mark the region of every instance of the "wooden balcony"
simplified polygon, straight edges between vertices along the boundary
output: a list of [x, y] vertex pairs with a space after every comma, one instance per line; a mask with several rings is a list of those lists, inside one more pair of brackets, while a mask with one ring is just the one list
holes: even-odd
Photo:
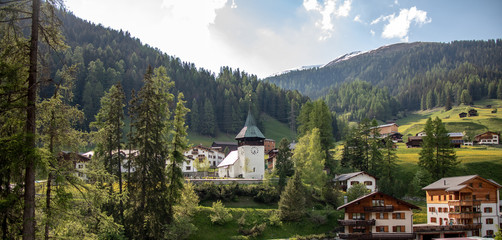
[[479, 212], [451, 212], [448, 214], [449, 218], [453, 218], [470, 219], [477, 218], [481, 216], [481, 213]]
[[413, 233], [340, 233], [339, 236], [342, 239], [372, 239], [376, 240], [380, 239], [393, 240], [402, 240], [415, 239], [415, 234]]
[[375, 219], [371, 220], [338, 220], [340, 225], [345, 226], [374, 226], [375, 224]]
[[481, 223], [477, 223], [475, 224], [469, 224], [449, 225], [434, 225], [418, 226], [414, 226], [413, 229], [414, 232], [428, 232], [449, 231], [460, 231], [473, 230], [477, 230], [481, 229]]
[[448, 202], [449, 206], [478, 206], [482, 203], [481, 202], [480, 200], [451, 200], [449, 201]]
[[367, 212], [392, 212], [394, 210], [392, 205], [388, 206], [376, 206], [368, 207], [364, 207], [364, 211]]

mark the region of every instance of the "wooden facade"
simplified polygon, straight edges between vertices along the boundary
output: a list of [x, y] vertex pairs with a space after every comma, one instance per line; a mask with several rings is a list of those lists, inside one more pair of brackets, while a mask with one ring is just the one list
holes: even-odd
[[344, 220], [339, 220], [340, 225], [344, 227], [344, 233], [339, 235], [343, 239], [414, 239], [412, 221], [413, 223], [413, 216], [412, 209], [419, 209], [416, 206], [383, 193], [378, 192], [374, 192], [343, 205], [337, 209], [345, 209], [345, 215]]

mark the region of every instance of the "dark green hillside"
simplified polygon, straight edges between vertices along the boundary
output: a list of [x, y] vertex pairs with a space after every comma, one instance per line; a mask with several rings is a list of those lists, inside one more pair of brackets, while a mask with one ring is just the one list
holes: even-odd
[[[132, 38], [128, 32], [114, 30], [79, 19], [70, 13], [60, 15], [63, 25], [63, 34], [69, 48], [52, 56], [52, 72], [56, 73], [64, 64], [77, 66], [76, 80], [74, 86], [74, 104], [81, 106], [85, 113], [86, 118], [82, 128], [86, 129], [100, 107], [100, 99], [110, 86], [118, 81], [122, 83], [128, 99], [132, 90], [139, 90], [142, 84], [143, 76], [148, 66], [156, 67], [161, 66], [166, 67], [169, 77], [175, 82], [175, 91], [183, 92], [187, 101], [187, 105], [192, 111], [188, 117], [188, 123], [191, 131], [205, 135], [214, 136], [219, 132], [233, 134], [241, 128], [247, 112], [250, 108], [258, 118], [262, 112], [286, 124], [298, 114], [300, 106], [308, 99], [298, 92], [283, 90], [272, 84], [259, 81], [256, 76], [244, 72], [238, 69], [234, 70], [226, 67], [222, 67], [220, 73], [215, 74], [204, 69], [198, 68], [193, 64], [168, 55], [157, 49], [141, 43], [139, 39]], [[46, 88], [41, 91], [41, 98], [49, 96], [54, 92], [51, 88]], [[58, 80], [58, 75], [54, 74], [53, 79]]]
[[[356, 56], [344, 61], [333, 62], [324, 67], [292, 72], [264, 79], [286, 89], [296, 89], [313, 98], [325, 97], [330, 91], [336, 94], [341, 88], [343, 83], [358, 80], [365, 81], [376, 87], [384, 89], [400, 103], [401, 110], [417, 110], [466, 103], [486, 98], [502, 98], [502, 39], [484, 41], [456, 41], [449, 43], [403, 43], [387, 46]], [[359, 96], [353, 96], [356, 103]]]

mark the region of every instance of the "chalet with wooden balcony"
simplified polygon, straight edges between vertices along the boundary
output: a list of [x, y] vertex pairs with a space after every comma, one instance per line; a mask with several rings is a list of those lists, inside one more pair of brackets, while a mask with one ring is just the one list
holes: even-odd
[[343, 239], [414, 239], [413, 226], [413, 216], [412, 209], [419, 209], [414, 205], [406, 202], [383, 193], [378, 192], [374, 192], [342, 205], [337, 210], [345, 209], [344, 219], [339, 221], [340, 225], [344, 227], [344, 232], [339, 234], [339, 237]]
[[499, 144], [500, 135], [498, 133], [489, 131], [475, 136], [474, 138], [476, 143], [484, 145], [482, 144], [494, 145]]
[[464, 176], [443, 178], [423, 188], [426, 192], [427, 204], [427, 224], [423, 225], [415, 225], [414, 230], [418, 235], [420, 239], [426, 239], [444, 237], [463, 237], [492, 235], [496, 232], [499, 225], [500, 212], [499, 207], [499, 190], [502, 186], [492, 180], [488, 180], [476, 175]]

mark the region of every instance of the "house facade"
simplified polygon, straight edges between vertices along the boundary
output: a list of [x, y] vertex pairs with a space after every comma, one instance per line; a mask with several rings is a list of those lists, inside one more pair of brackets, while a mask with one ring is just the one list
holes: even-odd
[[344, 227], [344, 232], [339, 234], [340, 239], [414, 239], [413, 226], [413, 214], [412, 209], [420, 209], [416, 206], [386, 194], [378, 192], [374, 192], [342, 205], [337, 210], [345, 209], [344, 220], [339, 220], [340, 225]]
[[499, 134], [494, 132], [489, 131], [478, 135], [474, 138], [476, 143], [484, 145], [485, 144], [487, 145], [491, 145], [500, 144], [500, 136]]
[[371, 192], [375, 192], [377, 190], [376, 185], [376, 177], [373, 176], [363, 171], [359, 172], [358, 172], [336, 175], [335, 174], [335, 178], [333, 180], [335, 184], [335, 186], [344, 191], [346, 191], [356, 184], [364, 184]]
[[500, 223], [499, 194], [498, 190], [502, 186], [491, 180], [487, 180], [477, 175], [471, 175], [469, 176], [464, 176], [443, 178], [423, 188], [426, 192], [427, 204], [427, 224], [422, 226], [416, 226], [415, 229], [416, 234], [432, 237], [459, 237], [480, 236], [493, 235], [496, 231]]
[[220, 177], [240, 178], [251, 179], [263, 179], [265, 171], [265, 149], [264, 145], [265, 137], [256, 125], [256, 122], [250, 111], [249, 112], [244, 126], [235, 138], [238, 142], [238, 149], [232, 152], [217, 166]]
[[271, 139], [265, 139], [264, 142], [265, 154], [270, 154], [268, 153], [276, 148], [276, 144], [275, 140]]

